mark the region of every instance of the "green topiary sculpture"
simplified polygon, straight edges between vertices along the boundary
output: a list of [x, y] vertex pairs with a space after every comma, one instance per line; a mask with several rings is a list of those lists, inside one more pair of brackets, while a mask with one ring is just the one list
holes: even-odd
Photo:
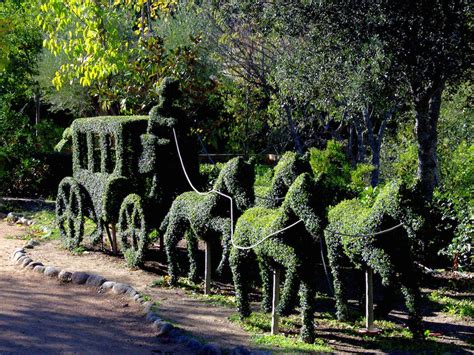
[[[409, 314], [409, 328], [417, 338], [423, 335], [419, 305], [420, 300], [419, 277], [413, 261], [414, 238], [416, 230], [420, 227], [422, 220], [412, 213], [408, 197], [413, 192], [396, 183], [389, 183], [380, 192], [373, 203], [365, 203], [359, 199], [347, 200], [340, 203], [329, 211], [329, 224], [325, 232], [328, 254], [334, 280], [334, 286], [338, 319], [346, 319], [348, 315], [346, 299], [346, 286], [341, 275], [341, 263], [343, 256], [347, 255], [352, 263], [358, 268], [364, 268], [369, 267], [381, 276], [384, 285], [398, 285], [402, 288]], [[403, 226], [383, 234], [374, 236], [369, 234], [396, 226], [402, 222]]]
[[301, 156], [294, 152], [289, 151], [284, 153], [273, 171], [273, 177], [269, 191], [264, 196], [258, 197], [256, 201], [259, 206], [270, 208], [275, 208], [280, 206], [288, 190], [291, 185], [299, 175], [305, 172], [311, 173], [311, 168], [309, 164], [307, 155]]
[[187, 183], [182, 173], [174, 142], [173, 128], [177, 130], [183, 146], [187, 169], [191, 177], [198, 177], [198, 159], [189, 124], [179, 106], [181, 96], [178, 83], [165, 77], [160, 88], [160, 103], [152, 109], [149, 116], [95, 117], [78, 119], [73, 122], [71, 129], [73, 148], [73, 176], [65, 178], [59, 185], [56, 206], [57, 221], [61, 235], [66, 245], [71, 249], [80, 245], [84, 232], [84, 222], [86, 217], [92, 219], [97, 227], [90, 237], [95, 244], [101, 239], [105, 228], [114, 252], [118, 252], [117, 239], [128, 264], [136, 266], [141, 264], [148, 240], [149, 232], [159, 225], [176, 195], [186, 189]]
[[[227, 198], [215, 193], [202, 194], [192, 191], [179, 195], [173, 203], [161, 227], [165, 231], [165, 246], [168, 258], [168, 268], [171, 284], [176, 284], [178, 276], [176, 253], [176, 246], [180, 239], [186, 236], [191, 266], [190, 271], [190, 279], [195, 282], [197, 278], [195, 255], [198, 238], [214, 245], [220, 244], [222, 238], [223, 251], [221, 260], [217, 272], [222, 272], [228, 257], [230, 238], [230, 204]], [[247, 163], [240, 157], [229, 160], [223, 167], [212, 190], [221, 192], [232, 197], [235, 203], [234, 210], [234, 218], [236, 218], [252, 204], [254, 199], [253, 189], [254, 173], [253, 165]]]
[[324, 192], [319, 185], [307, 172], [297, 177], [289, 189], [280, 208], [274, 209], [255, 207], [248, 210], [240, 217], [236, 225], [234, 240], [236, 245], [244, 247], [252, 246], [268, 236], [300, 220], [303, 222], [287, 230], [270, 237], [250, 250], [232, 249], [230, 259], [234, 282], [239, 313], [243, 317], [249, 316], [251, 312], [248, 297], [249, 287], [247, 274], [253, 266], [250, 261], [252, 256], [256, 257], [260, 268], [263, 286], [263, 309], [267, 311], [271, 310], [271, 293], [272, 287], [271, 270], [277, 268], [285, 269], [285, 282], [280, 303], [278, 307], [281, 314], [287, 314], [291, 309], [292, 301], [300, 287], [301, 295], [300, 299], [303, 324], [301, 331], [301, 338], [306, 342], [314, 342], [314, 328], [313, 324], [315, 295], [316, 289], [315, 281], [314, 252], [318, 247], [317, 243], [325, 226], [325, 205], [321, 203], [318, 195]]

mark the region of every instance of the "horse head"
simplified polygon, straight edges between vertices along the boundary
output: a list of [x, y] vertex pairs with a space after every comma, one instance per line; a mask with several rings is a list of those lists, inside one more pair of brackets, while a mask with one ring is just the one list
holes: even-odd
[[311, 172], [311, 168], [309, 164], [307, 155], [301, 156], [294, 152], [289, 151], [283, 154], [283, 155], [274, 169], [274, 173], [271, 184], [271, 188], [264, 201], [265, 207], [274, 208], [281, 205], [281, 200], [287, 193], [289, 188], [299, 175], [306, 172]]
[[323, 224], [325, 220], [325, 211], [326, 207], [317, 196], [317, 193], [325, 193], [319, 190], [319, 181], [317, 181], [308, 173], [303, 173], [298, 176], [291, 185], [286, 195], [281, 208], [282, 208], [286, 215], [292, 215], [302, 221], [307, 232], [316, 240], [320, 237], [323, 229]]
[[236, 204], [238, 215], [239, 215], [252, 206], [254, 199], [254, 192], [253, 187], [255, 175], [253, 162], [248, 163], [241, 157], [236, 157], [227, 162], [222, 169], [214, 185], [214, 190], [222, 192], [231, 196]]

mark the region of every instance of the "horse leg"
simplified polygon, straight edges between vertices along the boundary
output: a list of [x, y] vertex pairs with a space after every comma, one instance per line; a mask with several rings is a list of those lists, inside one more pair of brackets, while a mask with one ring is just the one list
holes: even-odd
[[338, 239], [338, 237], [334, 235], [329, 236], [331, 237], [326, 237], [326, 242], [328, 249], [328, 257], [332, 275], [333, 279], [334, 294], [336, 301], [336, 315], [338, 320], [347, 320], [349, 316], [348, 311], [346, 291], [346, 286], [344, 282], [343, 276], [341, 272], [341, 267], [343, 256], [343, 250], [342, 245]]
[[188, 230], [185, 234], [187, 245], [188, 256], [189, 260], [189, 270], [188, 277], [190, 281], [194, 283], [198, 283], [199, 279], [197, 269], [197, 260], [198, 244], [198, 240], [196, 235], [192, 231]]
[[305, 281], [301, 282], [300, 297], [300, 301], [302, 320], [302, 327], [300, 333], [301, 340], [307, 343], [313, 343], [315, 339], [314, 318], [315, 308], [315, 304], [316, 288], [314, 282], [314, 278], [304, 280]]
[[165, 247], [167, 255], [168, 263], [168, 273], [170, 277], [170, 285], [176, 285], [178, 280], [178, 276], [177, 274], [178, 270], [177, 259], [177, 245], [182, 236], [186, 230], [184, 220], [180, 215], [174, 212], [170, 218], [169, 223], [164, 236], [165, 242]]
[[228, 262], [231, 247], [230, 218], [212, 218], [211, 225], [214, 231], [222, 235], [221, 240], [222, 238], [222, 254], [220, 262], [216, 270], [216, 274], [219, 276], [223, 275], [225, 268]]
[[230, 254], [230, 260], [229, 258], [235, 289], [235, 294], [238, 311], [241, 318], [247, 317], [251, 314], [251, 310], [249, 300], [249, 287], [247, 278], [245, 276], [245, 263], [248, 255], [248, 251], [238, 250], [240, 249], [233, 248]]
[[421, 312], [420, 309], [421, 299], [421, 295], [418, 282], [420, 276], [418, 274], [417, 270], [413, 267], [411, 261], [410, 263], [408, 257], [404, 265], [400, 265], [399, 277], [400, 283], [402, 286], [402, 293], [405, 299], [405, 303], [408, 311], [408, 319], [407, 324], [414, 338], [422, 338], [424, 335]]
[[272, 308], [272, 271], [266, 262], [259, 257], [260, 274], [262, 283], [262, 303], [261, 305], [262, 311], [266, 313], [271, 312]]
[[[278, 313], [283, 316], [289, 315], [294, 308], [296, 304], [298, 288], [299, 283], [300, 283], [297, 271], [297, 264], [296, 255], [294, 255], [286, 259], [284, 264], [285, 270], [285, 279], [283, 287], [280, 301], [278, 307]], [[286, 255], [285, 253], [280, 255]]]

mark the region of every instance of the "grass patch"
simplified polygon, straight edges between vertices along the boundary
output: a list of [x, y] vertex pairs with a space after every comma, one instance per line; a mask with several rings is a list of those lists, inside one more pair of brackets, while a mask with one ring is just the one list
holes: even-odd
[[292, 317], [281, 317], [280, 331], [284, 333], [289, 333], [289, 335], [273, 335], [267, 334], [271, 329], [271, 315], [259, 312], [253, 312], [248, 318], [241, 320], [239, 314], [234, 314], [229, 317], [230, 321], [239, 325], [246, 331], [252, 333], [252, 342], [259, 347], [269, 347], [278, 351], [285, 352], [331, 352], [334, 351], [319, 338], [312, 344], [308, 344], [303, 342], [298, 339], [298, 321]]
[[443, 312], [445, 312], [451, 315], [463, 318], [467, 317], [474, 318], [474, 302], [470, 300], [466, 299], [457, 299], [448, 296], [439, 291], [433, 291], [428, 297], [429, 300], [440, 305]]
[[24, 238], [27, 239], [52, 240], [56, 240], [60, 238], [59, 230], [56, 225], [55, 218], [55, 213], [52, 211], [38, 211], [40, 212], [35, 212], [28, 215], [26, 217], [34, 221], [34, 225], [27, 227], [27, 233]]

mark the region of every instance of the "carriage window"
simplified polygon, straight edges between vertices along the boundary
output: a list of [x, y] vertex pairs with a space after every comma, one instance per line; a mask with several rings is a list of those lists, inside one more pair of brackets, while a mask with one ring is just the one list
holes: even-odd
[[102, 154], [103, 154], [102, 161], [102, 172], [111, 174], [114, 171], [116, 163], [116, 145], [115, 138], [113, 134], [108, 134], [103, 137], [104, 141], [103, 149]]
[[87, 138], [85, 133], [79, 133], [78, 136], [78, 150], [79, 158], [78, 156], [79, 161], [79, 165], [81, 169], [87, 169], [88, 167], [88, 161], [87, 142]]
[[92, 171], [95, 172], [100, 172], [101, 164], [101, 152], [100, 135], [97, 133], [93, 133], [92, 137], [93, 145], [93, 167]]

